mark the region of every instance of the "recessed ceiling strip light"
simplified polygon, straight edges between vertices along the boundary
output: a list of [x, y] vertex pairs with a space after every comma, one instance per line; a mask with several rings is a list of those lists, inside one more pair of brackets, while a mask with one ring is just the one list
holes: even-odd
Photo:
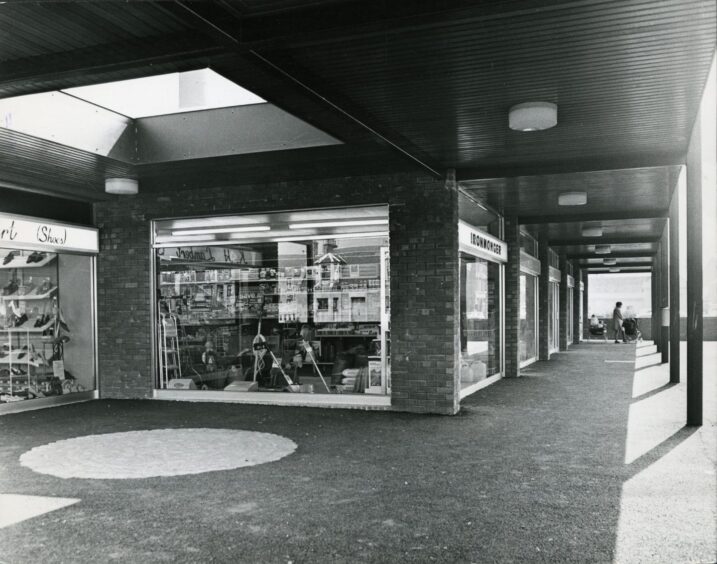
[[172, 236], [177, 236], [181, 237], [187, 235], [210, 235], [220, 233], [241, 233], [262, 232], [271, 231], [271, 226], [262, 226], [258, 225], [256, 226], [228, 227], [222, 228], [214, 228], [210, 227], [182, 230], [172, 230]]
[[340, 221], [318, 222], [310, 222], [289, 224], [289, 229], [295, 230], [302, 229], [320, 228], [327, 227], [345, 227], [360, 226], [383, 225], [388, 225], [388, 219], [375, 219], [371, 220], [358, 220]]
[[597, 245], [595, 250], [596, 254], [610, 254], [611, 252], [611, 246], [609, 245]]

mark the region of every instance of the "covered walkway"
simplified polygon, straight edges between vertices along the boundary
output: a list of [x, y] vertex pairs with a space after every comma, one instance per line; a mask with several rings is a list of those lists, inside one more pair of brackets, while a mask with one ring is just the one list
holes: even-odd
[[[465, 400], [459, 417], [254, 406], [104, 400], [0, 417], [0, 548], [0, 562], [194, 562], [412, 562], [575, 561], [598, 562], [706, 562], [715, 561], [715, 371], [705, 371], [705, 424], [701, 427], [684, 428], [685, 384], [669, 385], [669, 372], [649, 346], [582, 344], [528, 368], [522, 378], [504, 379]], [[19, 464], [19, 457], [31, 448], [72, 437], [168, 427], [253, 430], [280, 435], [297, 443], [296, 451], [280, 460], [256, 466], [194, 475], [120, 480], [63, 479], [35, 472]], [[14, 523], [8, 518], [9, 494], [68, 499], [67, 506]], [[717, 362], [717, 344], [705, 343], [705, 364]], [[29, 508], [37, 498], [11, 498]], [[187, 452], [205, 445], [186, 444]]]

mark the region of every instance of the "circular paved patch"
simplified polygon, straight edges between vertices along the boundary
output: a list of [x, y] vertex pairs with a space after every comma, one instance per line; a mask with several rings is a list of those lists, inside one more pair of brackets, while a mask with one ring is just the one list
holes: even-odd
[[20, 456], [20, 464], [37, 472], [64, 478], [127, 479], [193, 474], [250, 466], [278, 460], [292, 453], [298, 447], [293, 441], [275, 434], [225, 429], [195, 428], [191, 429], [166, 429], [93, 435], [64, 440], [34, 448]]

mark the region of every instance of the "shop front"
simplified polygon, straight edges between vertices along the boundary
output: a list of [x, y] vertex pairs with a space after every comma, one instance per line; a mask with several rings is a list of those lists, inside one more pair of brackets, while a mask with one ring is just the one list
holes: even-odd
[[95, 258], [98, 251], [98, 231], [93, 228], [19, 215], [0, 214], [0, 414], [97, 397], [96, 377], [97, 373], [96, 337]]
[[548, 337], [549, 353], [557, 352], [559, 350], [560, 328], [560, 287], [561, 271], [550, 265], [549, 272], [548, 312], [549, 310], [548, 327]]
[[460, 220], [458, 230], [459, 236], [460, 272], [460, 375], [461, 397], [465, 397], [477, 390], [499, 379], [503, 375], [504, 357], [504, 265], [507, 260], [507, 245], [500, 238]]
[[285, 403], [296, 394], [313, 403], [340, 404], [347, 401], [390, 406], [391, 382], [390, 339], [390, 278], [388, 205], [305, 210], [240, 215], [158, 220], [153, 221], [155, 303], [155, 397], [185, 399], [195, 397]]
[[539, 260], [521, 249], [520, 266], [520, 309], [519, 332], [519, 360], [521, 368], [529, 365], [536, 361], [538, 357], [538, 293], [541, 264]]

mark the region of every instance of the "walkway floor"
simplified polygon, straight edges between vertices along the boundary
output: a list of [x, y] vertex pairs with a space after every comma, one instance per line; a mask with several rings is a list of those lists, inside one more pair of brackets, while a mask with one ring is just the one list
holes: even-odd
[[[28, 495], [22, 515], [41, 514], [3, 527], [0, 504], [0, 563], [111, 562], [570, 562], [715, 562], [717, 555], [715, 451], [717, 343], [705, 343], [705, 426], [684, 429], [684, 385], [668, 385], [667, 368], [646, 348], [640, 349], [636, 370], [634, 345], [584, 344], [530, 367], [523, 378], [503, 380], [467, 398], [460, 416], [452, 417], [297, 408], [140, 401], [99, 401], [0, 417], [0, 494]], [[64, 479], [37, 473], [19, 464], [20, 456], [33, 447], [78, 436], [171, 427], [236, 429], [274, 433], [291, 439], [299, 446], [292, 455], [261, 465], [194, 475], [122, 480]]]

